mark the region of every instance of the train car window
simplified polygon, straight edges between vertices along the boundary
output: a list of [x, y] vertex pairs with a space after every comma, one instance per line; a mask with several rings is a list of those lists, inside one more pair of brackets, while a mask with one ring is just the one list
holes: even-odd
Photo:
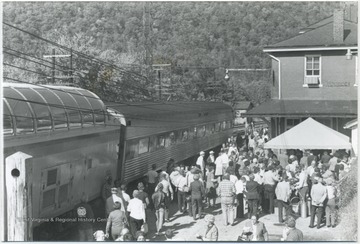
[[73, 98], [68, 94], [64, 92], [60, 91], [54, 91], [60, 98], [64, 104], [65, 106], [65, 108], [68, 114], [69, 127], [72, 128], [82, 127], [81, 126], [81, 118], [79, 109], [78, 105]]
[[81, 109], [82, 122], [83, 126], [84, 127], [93, 126], [94, 124], [94, 119], [92, 107], [89, 101], [80, 93], [78, 94], [80, 95], [76, 95], [75, 92], [79, 92], [79, 90], [74, 90], [74, 91], [72, 94], [73, 98], [74, 97], [78, 104]]
[[157, 137], [157, 148], [165, 147], [165, 135], [160, 135], [158, 136]]
[[227, 121], [226, 128], [229, 129], [231, 128], [231, 121]]
[[156, 151], [156, 147], [157, 137], [155, 136], [151, 136], [150, 138], [149, 147], [149, 151], [151, 152]]
[[57, 178], [57, 169], [55, 168], [56, 169], [48, 170], [47, 175], [47, 187], [52, 185], [56, 184]]
[[26, 98], [33, 110], [35, 114], [36, 120], [35, 118], [37, 131], [42, 131], [46, 130], [47, 131], [52, 129], [52, 122], [50, 114], [50, 110], [46, 103], [46, 102], [36, 91], [26, 88], [17, 88], [17, 90], [23, 94]]
[[207, 126], [207, 132], [206, 130], [207, 134], [213, 134], [215, 131], [215, 124], [210, 124], [208, 125]]
[[126, 153], [125, 157], [127, 161], [128, 160], [135, 158], [138, 154], [138, 140], [131, 140], [126, 142], [127, 146], [126, 147]]
[[206, 132], [206, 129], [204, 124], [203, 126], [199, 126], [197, 130], [198, 132], [198, 137], [204, 137]]
[[89, 91], [85, 90], [78, 90], [79, 93], [83, 94], [91, 105], [93, 110], [94, 110], [94, 115], [95, 123], [100, 124], [106, 123], [105, 122], [105, 115], [104, 110], [105, 112], [105, 106], [102, 101]]
[[68, 125], [66, 112], [64, 108], [62, 107], [62, 103], [60, 99], [51, 91], [46, 89], [34, 89], [38, 92], [44, 97], [48, 104], [50, 108], [55, 129], [62, 129], [67, 128]]
[[226, 121], [223, 121], [221, 124], [221, 130], [225, 130], [226, 128]]
[[146, 138], [140, 139], [139, 142], [139, 154], [140, 154], [144, 153], [149, 152], [149, 142], [150, 138], [148, 137]]
[[50, 189], [52, 190], [44, 191], [43, 194], [42, 208], [46, 208], [51, 206], [55, 204], [55, 197], [56, 189]]
[[34, 128], [34, 121], [32, 113], [29, 106], [27, 102], [23, 101], [26, 100], [17, 92], [10, 88], [4, 87], [4, 96], [6, 99], [9, 105], [12, 110], [15, 117], [16, 125], [16, 133], [19, 134], [33, 133], [35, 131]]
[[169, 135], [170, 143], [171, 145], [176, 144], [176, 133], [175, 132], [171, 132]]
[[3, 110], [4, 108], [3, 117], [3, 134], [6, 135], [10, 135], [14, 133], [12, 119], [9, 108], [8, 107], [5, 101], [3, 101]]
[[218, 132], [219, 132], [221, 127], [221, 123], [219, 122], [220, 123], [216, 123], [215, 126], [215, 131]]
[[183, 130], [182, 133], [181, 141], [183, 141], [183, 142], [187, 141], [189, 137], [189, 133], [188, 130]]

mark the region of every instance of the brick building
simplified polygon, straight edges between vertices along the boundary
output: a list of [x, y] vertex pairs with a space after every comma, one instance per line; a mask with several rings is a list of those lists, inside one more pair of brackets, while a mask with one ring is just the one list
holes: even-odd
[[351, 19], [345, 18], [349, 14], [341, 10], [335, 10], [332, 16], [303, 29], [296, 36], [264, 48], [264, 52], [272, 59], [272, 69], [271, 100], [247, 112], [244, 116], [267, 118], [271, 124], [270, 129], [272, 137], [279, 135], [309, 117], [310, 117], [344, 134], [350, 136], [351, 131], [344, 129], [344, 125], [357, 117], [357, 84], [358, 74], [357, 65], [358, 61], [357, 42], [357, 17]]

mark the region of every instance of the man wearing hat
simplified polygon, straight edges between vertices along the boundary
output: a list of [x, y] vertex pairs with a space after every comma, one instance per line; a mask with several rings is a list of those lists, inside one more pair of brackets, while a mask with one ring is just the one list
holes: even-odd
[[194, 180], [190, 185], [191, 198], [192, 212], [193, 219], [196, 220], [196, 209], [198, 209], [198, 213], [200, 218], [201, 218], [202, 208], [202, 200], [205, 195], [205, 191], [203, 183], [199, 181], [200, 176], [198, 175], [200, 174], [194, 174], [193, 179], [194, 177]]
[[214, 151], [210, 151], [209, 154], [209, 155], [206, 161], [207, 165], [210, 165], [215, 163], [215, 160]]
[[204, 235], [200, 235], [198, 234], [195, 236], [203, 241], [218, 241], [218, 230], [215, 224], [215, 218], [213, 215], [209, 214], [205, 216], [205, 220], [207, 224], [207, 227]]
[[326, 187], [322, 184], [321, 183], [321, 178], [317, 177], [314, 177], [314, 184], [311, 189], [311, 199], [312, 199], [310, 212], [311, 216], [310, 221], [310, 228], [314, 228], [314, 225], [315, 213], [317, 213], [317, 228], [319, 229], [321, 224], [321, 220], [323, 215], [324, 209], [324, 202], [327, 196], [327, 194]]

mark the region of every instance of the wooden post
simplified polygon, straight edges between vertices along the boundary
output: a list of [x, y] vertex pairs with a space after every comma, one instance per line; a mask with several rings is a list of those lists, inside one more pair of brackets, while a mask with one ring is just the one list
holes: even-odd
[[31, 181], [28, 182], [25, 162], [28, 159], [33, 157], [21, 152], [16, 152], [5, 159], [5, 168], [6, 190], [7, 216], [7, 241], [32, 241], [32, 222], [31, 191], [28, 187]]

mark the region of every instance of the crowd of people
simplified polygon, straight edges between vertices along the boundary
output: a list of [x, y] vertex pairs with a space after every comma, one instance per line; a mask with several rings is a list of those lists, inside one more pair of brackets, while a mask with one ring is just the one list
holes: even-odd
[[[351, 162], [347, 154], [339, 152], [329, 153], [329, 151], [291, 150], [276, 154], [272, 151], [263, 149], [264, 144], [269, 138], [267, 128], [254, 129], [250, 128], [245, 136], [231, 137], [222, 146], [216, 158], [214, 151], [210, 151], [207, 157], [205, 152], [200, 152], [196, 161], [191, 165], [178, 164], [170, 158], [166, 168], [157, 172], [157, 165], [153, 164], [145, 180], [137, 184], [137, 189], [132, 192], [132, 199], [126, 192], [126, 185], [119, 185], [117, 181], [113, 188], [111, 176], [107, 176], [103, 191], [103, 199], [105, 203], [107, 222], [104, 237], [115, 241], [136, 240], [145, 240], [148, 229], [147, 222], [149, 210], [156, 214], [156, 236], [165, 235], [167, 240], [172, 240], [173, 234], [170, 230], [162, 232], [164, 222], [171, 222], [169, 210], [171, 202], [176, 199], [179, 213], [188, 215], [195, 221], [204, 218], [207, 224], [203, 235], [199, 234], [195, 237], [205, 241], [216, 241], [220, 238], [213, 214], [204, 215], [204, 208], [215, 210], [220, 202], [222, 214], [222, 224], [226, 226], [235, 224], [235, 220], [248, 219], [238, 240], [259, 241], [269, 241], [266, 223], [259, 221], [259, 215], [275, 214], [275, 205], [277, 205], [278, 222], [284, 225], [282, 241], [303, 241], [303, 232], [296, 228], [296, 218], [302, 215], [303, 208], [310, 208], [310, 220], [309, 227], [314, 229], [316, 215], [316, 228], [321, 228], [325, 222], [326, 228], [336, 228], [336, 206], [339, 195], [337, 183], [351, 169]], [[295, 209], [291, 206], [299, 206]]]

